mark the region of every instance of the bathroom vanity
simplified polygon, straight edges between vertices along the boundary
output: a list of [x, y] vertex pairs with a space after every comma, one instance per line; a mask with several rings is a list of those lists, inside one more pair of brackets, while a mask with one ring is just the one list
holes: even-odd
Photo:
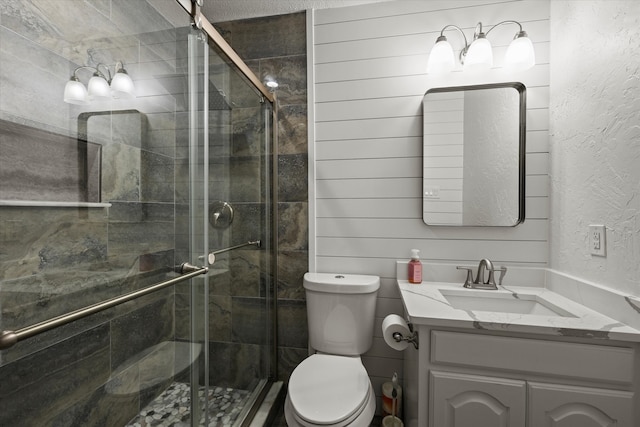
[[[480, 426], [539, 427], [547, 426], [578, 427], [606, 426], [631, 427], [640, 425], [640, 331], [573, 301], [543, 286], [503, 286], [496, 290], [464, 289], [461, 282], [424, 282], [417, 286], [399, 278], [398, 283], [407, 318], [418, 334], [419, 350], [410, 347], [404, 352], [405, 366], [405, 425], [425, 427], [476, 427]], [[404, 267], [398, 266], [399, 277]]]

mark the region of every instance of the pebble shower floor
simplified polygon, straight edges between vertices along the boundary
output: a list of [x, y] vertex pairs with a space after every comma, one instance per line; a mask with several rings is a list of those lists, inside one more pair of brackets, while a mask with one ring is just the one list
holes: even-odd
[[[174, 383], [142, 410], [126, 427], [186, 427], [190, 426], [190, 385], [183, 383]], [[249, 391], [218, 387], [210, 387], [207, 399], [210, 418], [208, 427], [231, 426], [238, 416], [243, 407], [242, 403], [248, 395]], [[202, 402], [204, 398], [204, 388], [200, 388], [199, 395]], [[200, 425], [204, 425], [204, 417], [201, 417]]]

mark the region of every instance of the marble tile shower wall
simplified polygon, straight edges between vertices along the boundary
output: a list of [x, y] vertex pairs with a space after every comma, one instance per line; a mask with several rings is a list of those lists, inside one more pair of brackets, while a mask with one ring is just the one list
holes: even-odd
[[[180, 94], [172, 93], [158, 76], [174, 76], [181, 71], [176, 60], [176, 32], [166, 19], [146, 2], [136, 2], [135, 9], [125, 0], [75, 2], [70, 12], [67, 2], [34, 2], [26, 0], [11, 0], [0, 3], [0, 119], [73, 138], [85, 138], [102, 145], [103, 166], [102, 201], [112, 203], [110, 208], [67, 208], [0, 206], [0, 319], [3, 329], [19, 328], [50, 317], [166, 278], [167, 267], [174, 265], [175, 240], [174, 163], [176, 148], [176, 112], [180, 107]], [[35, 337], [0, 353], [0, 425], [85, 425], [122, 426], [144, 405], [167, 387], [171, 377], [148, 382], [138, 365], [127, 362], [153, 345], [175, 339], [174, 291], [163, 291]], [[112, 108], [129, 111], [125, 114], [105, 113], [61, 103], [62, 89], [74, 68], [80, 64], [113, 63], [123, 58], [138, 90], [138, 99]], [[27, 151], [18, 154], [26, 163], [34, 157]], [[18, 174], [11, 179], [28, 179]]]
[[[234, 218], [230, 226], [217, 228], [207, 224], [210, 250], [216, 250], [253, 240], [265, 238], [265, 185], [262, 177], [264, 157], [264, 126], [260, 99], [248, 85], [211, 48], [209, 59], [209, 160], [209, 199], [211, 206], [220, 200], [228, 203], [234, 208]], [[265, 250], [245, 248], [218, 255], [209, 277], [208, 309], [209, 327], [210, 384], [247, 390], [253, 388], [255, 379], [267, 377], [264, 361], [266, 357], [267, 333], [265, 272], [267, 270]], [[188, 286], [178, 286], [176, 298], [176, 337], [188, 339], [190, 335], [190, 310], [191, 298]], [[188, 171], [188, 151], [178, 153], [177, 163], [182, 170]], [[181, 204], [178, 226], [189, 223], [182, 215], [189, 207]], [[179, 136], [186, 132], [186, 127], [180, 126]], [[202, 325], [195, 325], [200, 334]], [[214, 212], [209, 209], [210, 220]], [[204, 298], [197, 303], [205, 304]]]
[[278, 106], [278, 191], [278, 262], [279, 266], [277, 290], [278, 306], [278, 378], [286, 380], [295, 366], [307, 356], [307, 330], [306, 307], [302, 278], [308, 267], [308, 190], [307, 167], [307, 122], [306, 13], [292, 14], [214, 24], [225, 38], [260, 79], [271, 75], [280, 84], [277, 90]]

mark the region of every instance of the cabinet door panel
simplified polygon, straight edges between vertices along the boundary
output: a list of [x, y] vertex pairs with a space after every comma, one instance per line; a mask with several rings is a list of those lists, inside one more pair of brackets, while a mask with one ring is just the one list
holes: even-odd
[[[512, 371], [542, 375], [556, 375], [562, 377], [580, 378], [598, 381], [630, 383], [633, 377], [635, 352], [629, 348], [522, 338], [503, 337], [444, 331], [432, 331], [431, 359], [433, 363], [464, 366], [475, 368], [488, 368], [493, 370]], [[610, 363], [603, 364], [601, 360], [606, 360]], [[465, 351], [473, 347], [473, 352]]]
[[476, 427], [481, 426], [504, 427], [525, 427], [525, 411], [526, 389], [525, 382], [498, 378], [444, 372], [430, 371], [430, 418], [432, 427]]
[[556, 427], [620, 427], [633, 425], [633, 393], [602, 389], [549, 384], [529, 383], [529, 396], [530, 400], [529, 415], [529, 425], [533, 426]]

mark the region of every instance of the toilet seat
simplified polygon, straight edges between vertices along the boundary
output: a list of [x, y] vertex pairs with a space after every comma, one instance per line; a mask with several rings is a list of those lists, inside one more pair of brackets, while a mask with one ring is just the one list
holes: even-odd
[[[351, 421], [347, 423], [343, 422], [330, 427], [370, 427], [376, 411], [375, 393], [371, 385], [370, 394], [368, 401], [362, 409], [359, 415]], [[284, 406], [284, 411], [287, 427], [329, 427], [327, 426], [322, 426], [318, 424], [314, 424], [307, 422], [303, 422], [300, 418], [296, 416], [292, 408], [289, 394], [287, 394]]]
[[314, 354], [298, 365], [293, 372], [289, 381], [289, 391], [287, 397], [291, 404], [293, 415], [301, 425], [310, 426], [346, 426], [359, 416], [371, 399], [372, 389], [368, 375], [359, 357], [340, 356], [321, 354]]

